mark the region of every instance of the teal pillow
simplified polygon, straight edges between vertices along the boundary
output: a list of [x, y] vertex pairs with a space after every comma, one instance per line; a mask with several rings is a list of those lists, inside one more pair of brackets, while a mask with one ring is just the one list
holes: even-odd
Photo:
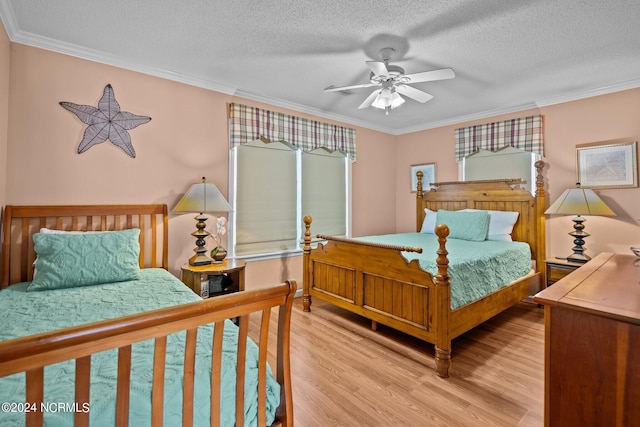
[[37, 233], [33, 234], [34, 248], [37, 255], [35, 266], [37, 272], [27, 291], [36, 291], [68, 288], [132, 280], [140, 278], [139, 257], [140, 252], [139, 239], [140, 229], [127, 230], [99, 233], [73, 233], [55, 234]]
[[439, 210], [437, 214], [436, 224], [446, 224], [450, 230], [449, 238], [459, 239], [473, 241], [482, 241], [486, 240], [489, 226], [489, 216], [487, 211], [455, 211]]

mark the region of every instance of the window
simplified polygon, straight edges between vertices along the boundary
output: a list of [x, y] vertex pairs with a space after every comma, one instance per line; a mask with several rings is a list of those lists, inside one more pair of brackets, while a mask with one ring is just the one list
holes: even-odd
[[348, 231], [350, 171], [351, 161], [342, 153], [337, 151], [331, 152], [323, 148], [304, 152], [287, 143], [254, 141], [232, 148], [232, 172], [230, 197], [234, 210], [230, 233], [233, 254], [237, 256], [270, 255], [300, 250], [303, 231], [302, 216], [309, 215], [313, 216], [313, 233], [346, 236]]
[[237, 147], [236, 156], [237, 174], [235, 192], [234, 220], [233, 225], [235, 229], [235, 255], [241, 255], [292, 250], [296, 248], [297, 195], [297, 184], [296, 151], [291, 147], [277, 142], [266, 144], [258, 140]]
[[535, 186], [535, 161], [544, 155], [543, 128], [543, 115], [534, 115], [496, 122], [483, 124], [455, 129], [456, 149], [456, 159], [459, 163], [459, 171], [460, 179], [467, 181], [472, 180], [480, 180], [514, 178], [520, 178], [526, 182], [525, 187], [530, 193]]
[[302, 152], [302, 216], [311, 215], [313, 219], [313, 234], [323, 234], [337, 236], [346, 236], [347, 232], [347, 166], [347, 160], [345, 155], [339, 152], [330, 152], [325, 149], [321, 148], [310, 152]]
[[539, 158], [536, 154], [508, 147], [497, 152], [493, 152], [485, 150], [480, 150], [476, 153], [464, 158], [461, 163], [462, 178], [464, 181], [517, 178], [521, 178], [526, 182], [522, 187], [531, 192], [535, 185], [535, 171], [534, 162]]

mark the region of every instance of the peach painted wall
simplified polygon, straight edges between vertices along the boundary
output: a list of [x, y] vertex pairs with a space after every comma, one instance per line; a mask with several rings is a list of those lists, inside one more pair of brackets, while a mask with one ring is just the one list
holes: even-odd
[[[636, 141], [640, 140], [640, 89], [629, 90], [546, 107], [541, 110], [545, 117], [546, 155], [550, 166], [547, 172], [549, 198], [553, 201], [567, 188], [574, 186], [576, 181], [576, 158], [575, 145], [622, 138], [626, 138]], [[595, 190], [600, 196], [616, 213], [617, 217], [588, 217], [585, 231], [592, 235], [586, 239], [587, 252], [592, 256], [604, 251], [630, 254], [629, 245], [640, 243], [640, 188]], [[571, 253], [572, 237], [565, 234], [572, 230], [573, 224], [570, 217], [554, 216], [547, 219], [547, 239], [551, 249], [550, 256], [565, 256]]]
[[10, 51], [11, 45], [3, 25], [0, 21], [0, 207], [5, 205], [6, 193], [6, 177], [7, 155], [8, 122], [9, 118], [9, 96], [10, 74]]
[[[204, 175], [227, 195], [228, 183], [228, 135], [227, 106], [229, 102], [240, 102], [311, 118], [307, 115], [242, 99], [229, 95], [40, 49], [13, 43], [11, 53], [10, 109], [12, 118], [9, 128], [6, 204], [165, 203], [171, 208], [192, 183]], [[395, 190], [393, 175], [378, 183], [380, 170], [388, 169], [388, 159], [394, 156], [394, 136], [357, 127], [358, 160], [353, 167], [353, 217], [357, 233], [394, 232], [395, 208], [393, 203], [378, 204], [368, 193], [374, 190], [381, 200], [393, 200]], [[65, 101], [96, 106], [107, 83], [111, 83], [122, 110], [152, 117], [151, 121], [130, 131], [137, 157], [133, 159], [109, 142], [98, 145], [81, 154], [75, 153], [86, 126], [57, 103]], [[290, 277], [301, 280], [301, 257], [291, 259], [250, 263], [246, 270], [248, 283], [254, 285], [278, 282]], [[195, 230], [192, 215], [170, 217], [170, 268], [176, 275], [181, 264], [193, 253], [194, 240], [189, 234]]]
[[[454, 132], [456, 128], [541, 113], [544, 117], [545, 153], [547, 188], [547, 206], [552, 202], [567, 188], [574, 186], [576, 181], [576, 145], [586, 143], [622, 138], [629, 138], [636, 141], [640, 140], [640, 89], [633, 89], [539, 108], [526, 111], [412, 133], [399, 136], [396, 157], [397, 180], [396, 185], [397, 202], [396, 225], [398, 232], [412, 230], [415, 226], [415, 193], [409, 193], [409, 165], [436, 162], [437, 180], [458, 180], [454, 149]], [[623, 253], [630, 253], [628, 246], [640, 243], [640, 188], [597, 190], [598, 195], [618, 214], [616, 218], [588, 217], [586, 224], [586, 232], [592, 234], [586, 240], [587, 253], [592, 256], [604, 251]], [[568, 256], [571, 252], [573, 238], [566, 234], [574, 228], [570, 217], [548, 217], [547, 218], [547, 256]]]

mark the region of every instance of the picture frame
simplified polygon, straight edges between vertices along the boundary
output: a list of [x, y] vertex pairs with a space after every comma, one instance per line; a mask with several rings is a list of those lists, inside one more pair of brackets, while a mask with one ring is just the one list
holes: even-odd
[[422, 182], [423, 186], [423, 191], [430, 191], [429, 183], [436, 182], [436, 163], [426, 163], [428, 164], [411, 165], [411, 192], [417, 192], [417, 172], [420, 171], [423, 173], [423, 178]]
[[637, 141], [625, 139], [582, 144], [576, 146], [577, 156], [577, 180], [583, 188], [629, 188], [638, 187], [637, 158]]

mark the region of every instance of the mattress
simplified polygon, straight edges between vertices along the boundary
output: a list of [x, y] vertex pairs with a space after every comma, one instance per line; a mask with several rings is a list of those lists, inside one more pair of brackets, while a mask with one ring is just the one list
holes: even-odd
[[[447, 239], [446, 246], [448, 253], [451, 296], [451, 310], [455, 309], [478, 299], [507, 285], [511, 282], [529, 273], [531, 269], [531, 251], [528, 243], [520, 242], [492, 241], [487, 240], [478, 242], [458, 239]], [[407, 252], [402, 252], [403, 256], [410, 261], [416, 259], [422, 269], [434, 275], [437, 273], [436, 252], [439, 246], [436, 235], [421, 233], [402, 233], [396, 234], [362, 237], [357, 239], [372, 242], [423, 248], [423, 253]]]
[[[0, 341], [9, 339], [194, 301], [201, 298], [164, 269], [143, 269], [141, 279], [132, 281], [36, 292], [25, 292], [29, 283], [15, 284], [0, 292]], [[91, 355], [90, 422], [92, 426], [113, 426], [115, 421], [115, 388], [117, 372], [117, 349]], [[132, 345], [131, 396], [129, 426], [145, 426], [150, 424], [153, 341], [149, 340]], [[167, 339], [164, 420], [165, 425], [182, 425], [182, 379], [185, 332], [170, 335]], [[210, 376], [213, 324], [199, 327], [196, 355], [194, 426], [209, 426]], [[221, 426], [234, 425], [235, 420], [237, 327], [227, 319], [224, 330], [221, 395]], [[74, 403], [74, 361], [69, 361], [45, 367], [45, 403]], [[257, 367], [258, 349], [254, 341], [248, 340], [247, 349], [245, 398], [245, 425], [257, 425]], [[24, 372], [0, 379], [0, 402], [25, 402]], [[280, 387], [268, 368], [267, 389], [267, 422], [272, 424], [280, 399]], [[45, 426], [73, 426], [73, 412], [48, 412], [44, 414]], [[0, 412], [0, 426], [24, 426], [24, 413]]]

